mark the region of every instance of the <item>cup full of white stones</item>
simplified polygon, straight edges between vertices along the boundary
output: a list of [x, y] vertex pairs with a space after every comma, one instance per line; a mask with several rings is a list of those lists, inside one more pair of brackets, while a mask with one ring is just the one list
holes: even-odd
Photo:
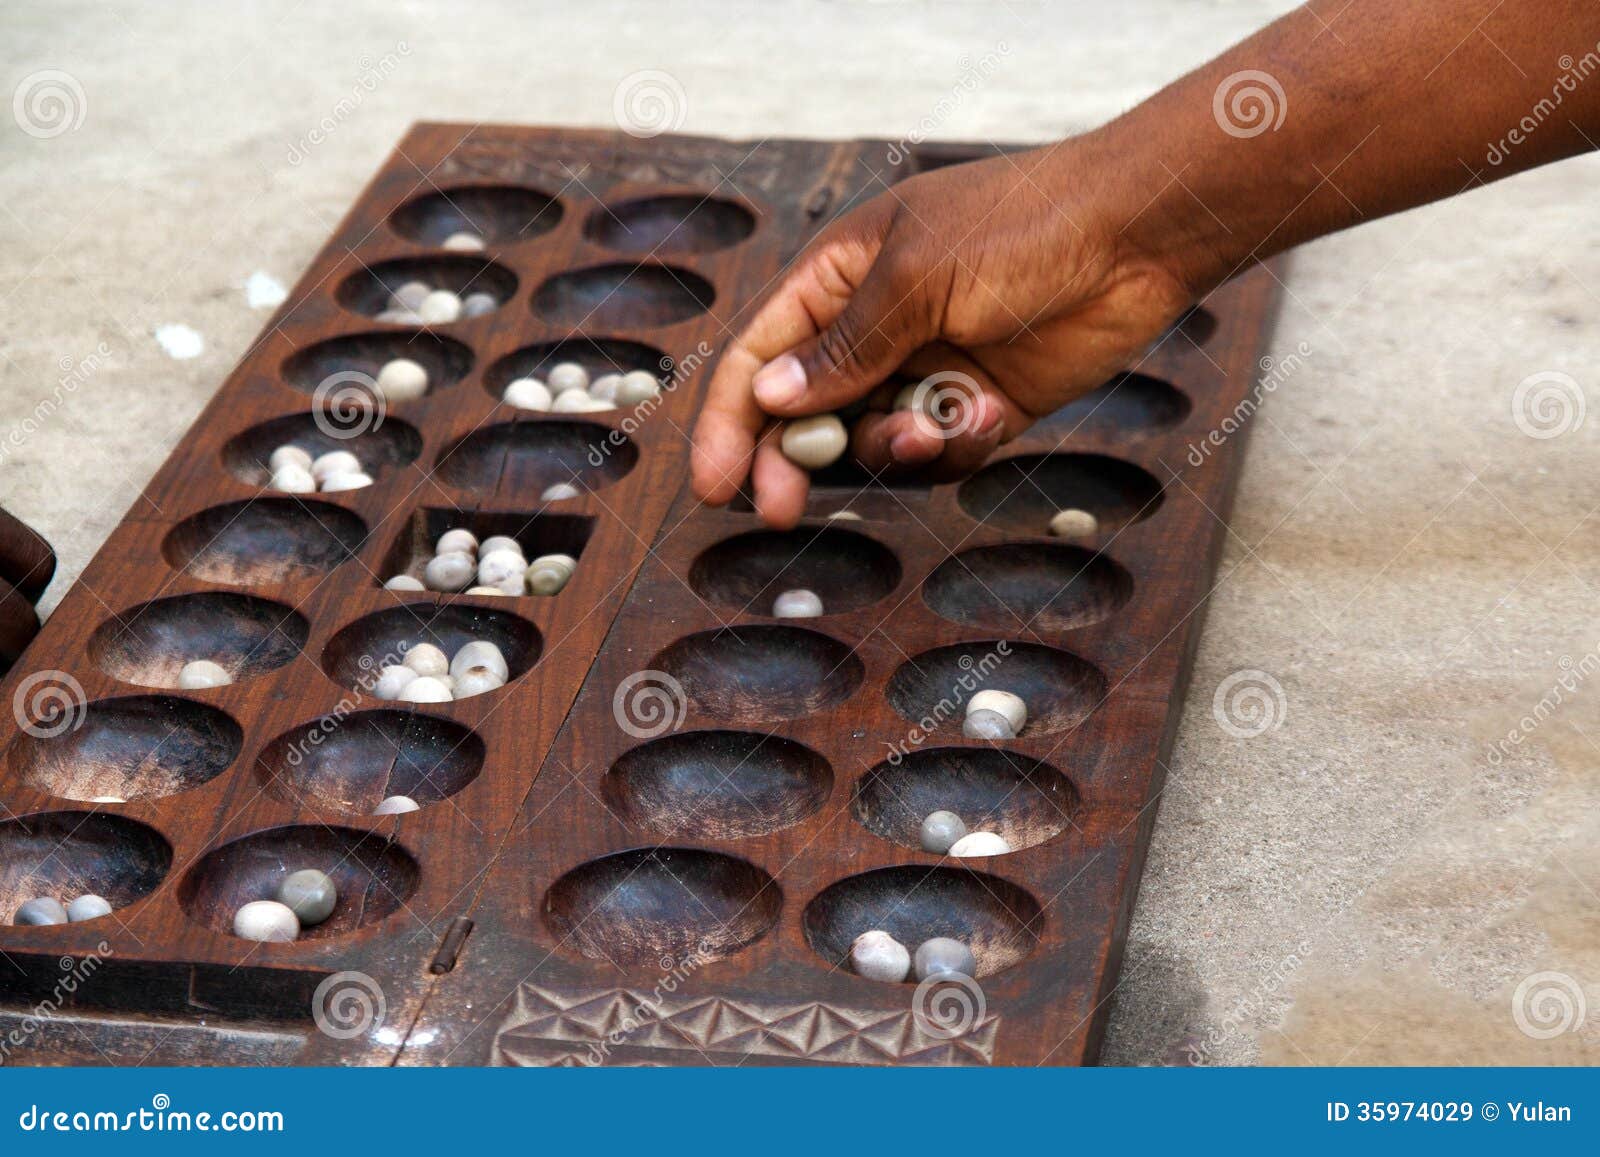
[[397, 591], [430, 591], [488, 597], [555, 596], [569, 583], [578, 563], [574, 556], [560, 552], [537, 555], [530, 562], [521, 544], [511, 536], [495, 535], [481, 541], [468, 529], [459, 527], [446, 530], [435, 543], [434, 552], [423, 564], [421, 576], [403, 573], [390, 576], [383, 584], [386, 589]]
[[509, 667], [500, 648], [485, 640], [471, 640], [448, 655], [434, 643], [418, 642], [407, 648], [402, 663], [383, 665], [366, 689], [376, 698], [411, 703], [444, 703], [475, 696], [503, 687], [510, 677]]
[[518, 409], [542, 412], [569, 413], [599, 413], [637, 406], [659, 399], [662, 391], [660, 382], [651, 371], [639, 368], [623, 372], [611, 371], [592, 378], [588, 369], [578, 362], [562, 361], [549, 367], [542, 378], [535, 373], [518, 376], [506, 384], [501, 393], [501, 402]]

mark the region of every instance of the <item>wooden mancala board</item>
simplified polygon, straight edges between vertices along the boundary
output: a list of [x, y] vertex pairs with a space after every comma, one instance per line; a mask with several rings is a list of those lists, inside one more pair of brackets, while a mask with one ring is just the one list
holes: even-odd
[[[720, 348], [809, 237], [839, 213], [918, 171], [999, 152], [994, 146], [901, 149], [883, 142], [731, 141], [571, 130], [424, 124], [412, 129], [2, 685], [14, 713], [1, 764], [0, 912], [36, 896], [104, 895], [115, 912], [82, 924], [0, 927], [0, 1057], [9, 1063], [700, 1064], [1078, 1064], [1095, 1060], [1230, 502], [1241, 439], [1193, 452], [1251, 391], [1275, 304], [1276, 276], [1258, 269], [1215, 294], [1123, 377], [1042, 422], [959, 485], [880, 485], [850, 466], [820, 475], [805, 522], [789, 534], [764, 531], [747, 503], [703, 510], [687, 492], [688, 433]], [[390, 592], [383, 579], [421, 566], [435, 536], [453, 525], [578, 557], [573, 580], [554, 598]], [[499, 644], [513, 676], [503, 689], [446, 704], [406, 705], [365, 694], [379, 665], [419, 640], [452, 649], [473, 636]], [[589, 415], [522, 412], [498, 401], [505, 384], [563, 361], [660, 374], [661, 403]], [[869, 982], [842, 963], [854, 936], [878, 926], [909, 945], [944, 934], [973, 947], [977, 977], [929, 986]], [[333, 917], [286, 945], [233, 937], [232, 914], [304, 866], [331, 872], [341, 895]], [[355, 452], [375, 485], [304, 497], [270, 490], [265, 458], [280, 444]], [[427, 329], [377, 322], [390, 286], [415, 276], [496, 297], [493, 313]], [[958, 862], [919, 850], [920, 817], [941, 808], [1005, 836], [1012, 854]], [[1024, 694], [1031, 720], [1015, 742], [963, 740], [961, 702], [984, 684]], [[426, 397], [353, 410], [342, 387], [401, 355], [430, 370]], [[1095, 512], [1101, 532], [1080, 546], [1047, 537], [1045, 522], [1065, 506]], [[772, 619], [774, 594], [802, 586], [822, 596], [823, 618]], [[236, 681], [208, 691], [177, 690], [180, 665], [216, 658]], [[393, 793], [425, 805], [400, 817], [370, 814]], [[488, 240], [481, 253], [441, 245], [462, 228]], [[541, 503], [546, 487], [570, 479], [580, 497]]]

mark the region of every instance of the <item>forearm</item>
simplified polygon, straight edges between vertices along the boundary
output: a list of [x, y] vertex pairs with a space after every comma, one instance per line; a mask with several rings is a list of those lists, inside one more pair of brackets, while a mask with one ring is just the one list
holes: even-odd
[[[1600, 0], [1550, 0], [1496, 5], [1495, 0], [1352, 0], [1319, 0], [1288, 15], [1085, 139], [1070, 153], [1075, 170], [1098, 158], [1119, 186], [1111, 195], [1128, 206], [1120, 230], [1144, 252], [1159, 252], [1192, 290], [1201, 293], [1248, 264], [1311, 238], [1471, 188], [1488, 181], [1596, 147], [1600, 139]], [[1262, 99], [1239, 93], [1253, 86]]]

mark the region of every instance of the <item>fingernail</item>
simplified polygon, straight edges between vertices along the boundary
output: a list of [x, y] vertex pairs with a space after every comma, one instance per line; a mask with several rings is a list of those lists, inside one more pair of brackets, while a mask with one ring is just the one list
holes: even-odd
[[758, 400], [766, 407], [780, 407], [795, 402], [806, 390], [806, 374], [800, 361], [793, 354], [785, 354], [769, 363], [757, 372], [753, 380], [754, 389]]

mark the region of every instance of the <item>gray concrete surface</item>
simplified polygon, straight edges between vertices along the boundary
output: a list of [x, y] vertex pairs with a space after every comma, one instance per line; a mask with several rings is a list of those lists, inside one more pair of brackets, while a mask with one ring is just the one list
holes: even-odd
[[[1597, 414], [1561, 437], [1531, 438], [1513, 421], [1513, 390], [1531, 373], [1564, 372], [1600, 404], [1600, 235], [1592, 207], [1600, 159], [1573, 162], [1306, 247], [1296, 258], [1276, 349], [1313, 351], [1262, 408], [1133, 929], [1105, 1058], [1112, 1063], [1504, 1062], [1600, 1061], [1600, 725], [1592, 681], [1600, 626], [1594, 592]], [[44, 68], [66, 71], [81, 88], [82, 124], [53, 138], [26, 135], [0, 113], [0, 502], [49, 536], [63, 557], [59, 592], [91, 555], [262, 323], [240, 288], [256, 269], [290, 282], [411, 120], [444, 119], [610, 125], [617, 81], [640, 68], [670, 71], [686, 92], [686, 133], [900, 137], [948, 94], [968, 63], [1005, 42], [1004, 65], [936, 128], [938, 138], [1044, 138], [1103, 121], [1285, 8], [1282, 2], [637, 4], [93, 4], [9, 0], [0, 13], [0, 74], [5, 93]], [[1268, 672], [1284, 691], [1279, 725], [1257, 738], [1234, 738], [1213, 719], [1212, 690], [1240, 669]], [[296, 164], [295, 145], [403, 41], [409, 53]], [[165, 323], [192, 325], [207, 341], [203, 357], [175, 362], [151, 337]], [[1572, 686], [1497, 763], [1486, 752], [1563, 679]], [[1560, 1024], [1558, 990], [1594, 1009], [1583, 1027], [1538, 1040], [1540, 1024]]]

